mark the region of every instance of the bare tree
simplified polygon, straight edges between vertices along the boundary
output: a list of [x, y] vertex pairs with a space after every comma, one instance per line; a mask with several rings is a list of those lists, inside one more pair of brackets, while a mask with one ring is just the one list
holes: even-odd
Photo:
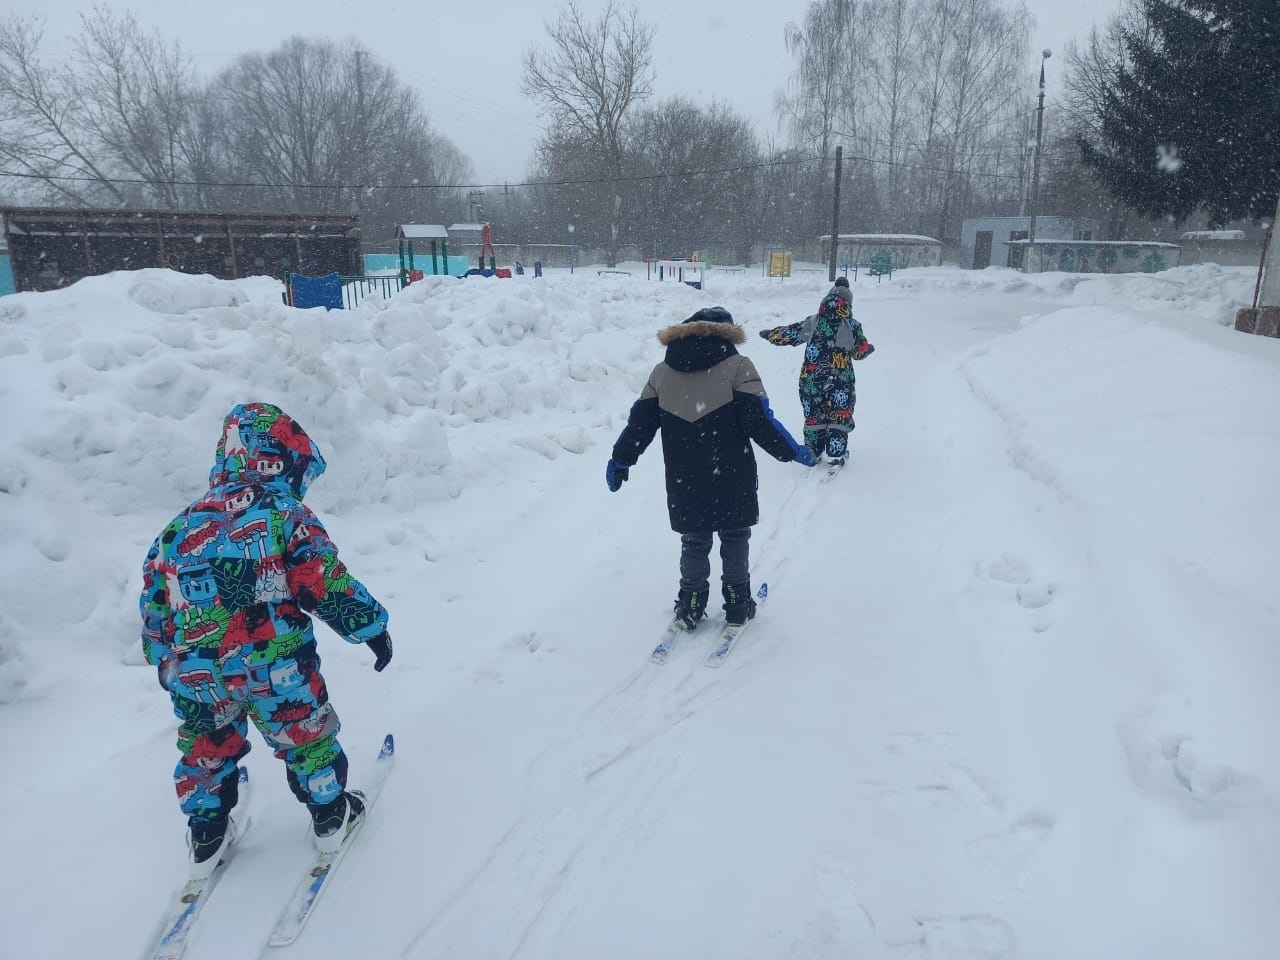
[[1102, 29], [1092, 26], [1082, 44], [1072, 40], [1067, 44], [1064, 55], [1065, 67], [1063, 82], [1065, 92], [1064, 101], [1067, 122], [1073, 132], [1096, 142], [1101, 126], [1101, 114], [1107, 88], [1113, 85], [1121, 68], [1131, 65], [1125, 41], [1126, 34], [1150, 40], [1154, 34], [1143, 0], [1124, 0], [1121, 9], [1107, 20]]
[[1021, 0], [1002, 8], [996, 0], [959, 0], [957, 15], [951, 24], [953, 41], [942, 105], [943, 132], [945, 137], [944, 160], [946, 168], [938, 224], [939, 237], [945, 240], [950, 229], [952, 207], [958, 187], [958, 171], [973, 168], [974, 154], [985, 148], [989, 153], [997, 138], [991, 135], [1009, 119], [1009, 108], [1017, 103], [1024, 90], [1023, 78], [1029, 42], [1030, 18]]
[[74, 41], [79, 63], [71, 83], [73, 96], [84, 106], [83, 124], [99, 155], [112, 158], [125, 172], [146, 182], [151, 197], [163, 207], [173, 209], [184, 205], [183, 190], [179, 182], [189, 174], [188, 153], [193, 143], [191, 118], [202, 91], [190, 59], [178, 43], [169, 44], [157, 33], [145, 34], [131, 14], [119, 15], [97, 6], [91, 16], [81, 16], [83, 34]]
[[760, 150], [751, 123], [724, 105], [700, 106], [684, 98], [674, 97], [639, 112], [627, 129], [634, 156], [633, 169], [645, 175], [636, 204], [644, 210], [642, 232], [653, 244], [655, 252], [670, 254], [714, 247], [718, 256], [728, 256], [739, 262], [748, 259], [759, 232]]
[[522, 88], [553, 121], [553, 141], [575, 140], [587, 145], [614, 183], [613, 188], [597, 192], [596, 203], [603, 201], [608, 228], [607, 254], [609, 266], [616, 265], [623, 194], [620, 187], [626, 175], [624, 125], [632, 108], [651, 95], [651, 54], [654, 28], [643, 21], [634, 5], [623, 11], [614, 0], [609, 0], [597, 20], [587, 20], [575, 0], [568, 0], [555, 22], [545, 24], [551, 49], [530, 48], [523, 57]]
[[1082, 169], [1078, 145], [1081, 140], [1098, 146], [1101, 141], [1102, 119], [1107, 90], [1115, 84], [1122, 68], [1132, 67], [1125, 38], [1129, 36], [1152, 40], [1154, 31], [1146, 6], [1141, 0], [1124, 0], [1121, 9], [1109, 18], [1101, 29], [1092, 26], [1082, 45], [1071, 41], [1065, 51], [1064, 90], [1064, 125], [1066, 137], [1058, 142], [1058, 152], [1073, 158], [1050, 178], [1060, 190], [1073, 196], [1083, 208], [1090, 203], [1103, 211], [1107, 222], [1106, 235], [1109, 239], [1122, 239], [1130, 210], [1122, 200], [1104, 191], [1102, 199], [1098, 197], [1099, 185], [1094, 174]]
[[223, 133], [227, 151], [225, 178], [264, 185], [260, 188], [235, 188], [239, 201], [303, 211], [360, 213], [376, 217], [375, 231], [433, 211], [455, 208], [457, 189], [414, 189], [447, 187], [469, 176], [469, 166], [455, 147], [431, 128], [416, 93], [398, 81], [393, 71], [361, 47], [340, 49], [333, 42], [292, 37], [271, 53], [245, 55], [214, 82], [219, 93], [217, 126]]
[[876, 138], [871, 151], [883, 161], [887, 219], [891, 229], [901, 229], [904, 199], [905, 166], [909, 144], [914, 128], [914, 118], [910, 109], [918, 80], [916, 66], [920, 41], [914, 26], [914, 15], [918, 0], [872, 0], [869, 10], [870, 28], [868, 66], [874, 97], [871, 124]]
[[830, 189], [828, 158], [832, 156], [835, 143], [855, 141], [860, 132], [865, 96], [860, 68], [864, 61], [857, 0], [816, 0], [808, 5], [803, 25], [788, 22], [784, 31], [785, 44], [795, 64], [785, 91], [776, 99], [775, 110], [788, 129], [794, 143], [810, 149], [823, 159], [816, 166], [809, 211], [811, 230], [820, 229], [826, 217], [825, 199]]
[[40, 21], [12, 16], [0, 22], [0, 158], [8, 169], [36, 185], [46, 196], [84, 205], [106, 202], [123, 203], [125, 198], [87, 132], [84, 105], [75, 95], [74, 72], [49, 67], [39, 59], [39, 47], [44, 35]]

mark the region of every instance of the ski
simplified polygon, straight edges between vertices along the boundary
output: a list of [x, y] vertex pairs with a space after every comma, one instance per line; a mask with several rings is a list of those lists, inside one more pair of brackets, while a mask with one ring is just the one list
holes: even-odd
[[679, 621], [673, 618], [664, 631], [662, 637], [654, 648], [649, 659], [656, 664], [662, 664], [666, 662], [674, 645], [679, 638], [692, 632]]
[[371, 815], [373, 807], [390, 773], [394, 756], [394, 739], [392, 734], [387, 733], [375, 763], [373, 776], [363, 792], [365, 797], [365, 816], [353, 829], [336, 852], [326, 854], [317, 852], [305, 875], [297, 887], [288, 905], [282, 913], [268, 941], [268, 948], [287, 947], [298, 938], [338, 866]]
[[[707, 667], [718, 667], [722, 665], [732, 651], [738, 640], [753, 620], [749, 620], [741, 625], [725, 625], [719, 637], [719, 641], [716, 646], [706, 658], [705, 663]], [[757, 612], [762, 607], [768, 596], [768, 583], [762, 583], [756, 593]]]
[[837, 463], [828, 462], [826, 465], [827, 468], [823, 480], [825, 482], [829, 481], [840, 473], [846, 467], [847, 460], [843, 460]]
[[188, 880], [179, 895], [165, 922], [164, 931], [151, 955], [153, 960], [177, 960], [185, 951], [190, 933], [206, 901], [223, 873], [237, 846], [251, 825], [252, 817], [248, 811], [249, 789], [247, 768], [243, 766], [239, 767], [236, 809], [245, 811], [241, 820], [233, 812], [227, 840], [218, 863], [208, 876]]

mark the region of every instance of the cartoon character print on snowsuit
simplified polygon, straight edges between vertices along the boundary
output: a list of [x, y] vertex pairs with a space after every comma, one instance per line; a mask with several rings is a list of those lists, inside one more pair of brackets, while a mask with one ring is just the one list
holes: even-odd
[[301, 501], [308, 487], [325, 469], [324, 458], [299, 425], [272, 404], [254, 403], [237, 406], [226, 418], [207, 492], [169, 523], [153, 544], [144, 563], [141, 603], [143, 652], [148, 662], [162, 668], [179, 723], [178, 745], [182, 755], [174, 773], [181, 809], [192, 819], [224, 815], [219, 794], [251, 747], [246, 737], [250, 719], [286, 766], [289, 783], [298, 800], [315, 805], [334, 799], [346, 784], [347, 760], [337, 740], [339, 721], [327, 695], [309, 611], [353, 644], [362, 643], [386, 630], [387, 612], [346, 569], [319, 519]]
[[805, 423], [804, 438], [816, 455], [825, 453], [832, 459], [842, 457], [847, 453], [847, 434], [854, 429], [853, 413], [856, 402], [854, 361], [863, 359], [874, 351], [874, 346], [867, 341], [860, 323], [852, 317], [849, 288], [839, 284], [822, 299], [818, 313], [800, 322], [763, 331], [761, 335], [775, 345], [805, 344], [805, 354], [799, 378], [799, 394]]

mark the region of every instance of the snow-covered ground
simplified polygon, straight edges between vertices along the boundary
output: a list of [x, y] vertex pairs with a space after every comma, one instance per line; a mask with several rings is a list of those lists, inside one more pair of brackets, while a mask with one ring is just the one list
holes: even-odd
[[[754, 332], [813, 312], [826, 281], [712, 273], [707, 290], [650, 281], [638, 276], [554, 273], [543, 279], [427, 281], [353, 312], [289, 311], [270, 280], [227, 282], [150, 270], [86, 280], [62, 292], [0, 298], [0, 788], [0, 958], [142, 957], [183, 874], [183, 825], [170, 782], [175, 722], [136, 641], [140, 560], [160, 526], [203, 487], [223, 415], [240, 400], [279, 402], [322, 444], [331, 468], [309, 495], [354, 572], [389, 607], [397, 657], [387, 672], [321, 628], [321, 651], [358, 786], [385, 731], [398, 734], [397, 773], [295, 953], [320, 958], [863, 960], [1272, 960], [1280, 949], [1280, 602], [1275, 584], [1280, 528], [1280, 342], [1234, 333], [1229, 321], [1252, 293], [1253, 271], [1196, 265], [1155, 275], [1101, 276], [920, 269], [855, 284], [856, 312], [877, 352], [860, 366], [853, 464], [836, 480], [761, 456], [761, 521], [752, 540], [753, 571], [771, 585], [769, 604], [721, 671], [700, 665], [711, 631], [679, 647], [664, 667], [646, 659], [675, 596], [678, 537], [666, 527], [660, 448], [652, 446], [619, 494], [606, 491], [603, 466], [631, 402], [661, 354], [655, 331], [715, 302], [734, 312], [781, 419], [799, 432], [798, 350], [767, 346]], [[251, 755], [257, 822], [192, 936], [190, 958], [255, 957], [308, 854], [307, 817], [287, 791], [281, 766], [258, 740]]]

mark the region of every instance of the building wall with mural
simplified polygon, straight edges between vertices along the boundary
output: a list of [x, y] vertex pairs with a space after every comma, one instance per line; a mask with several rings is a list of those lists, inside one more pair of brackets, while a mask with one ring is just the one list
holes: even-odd
[[[942, 241], [926, 236], [899, 234], [841, 234], [838, 239], [837, 256], [837, 267], [842, 270], [852, 266], [867, 267], [887, 255], [894, 271], [913, 267], [936, 266], [941, 263]], [[828, 263], [831, 235], [822, 235], [821, 239], [821, 260]]]
[[1038, 272], [1119, 273], [1141, 272], [1152, 273], [1179, 266], [1180, 250], [1178, 244], [1150, 241], [1037, 241], [1033, 244], [1025, 241], [1010, 241], [1010, 246], [1021, 244], [1026, 250], [1023, 272], [1033, 273]]

